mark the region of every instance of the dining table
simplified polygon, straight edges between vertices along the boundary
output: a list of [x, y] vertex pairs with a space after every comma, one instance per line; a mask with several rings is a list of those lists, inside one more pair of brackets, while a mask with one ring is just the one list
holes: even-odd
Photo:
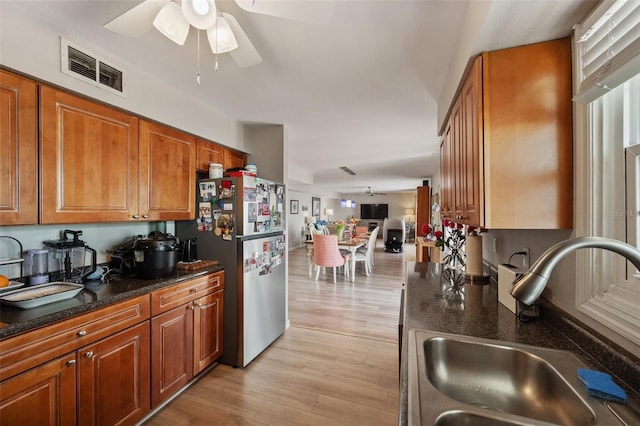
[[[368, 239], [356, 237], [354, 238], [343, 240], [338, 240], [338, 248], [342, 250], [347, 250], [351, 253], [350, 260], [350, 266], [351, 281], [354, 282], [355, 280], [356, 256], [355, 256], [357, 249], [366, 245]], [[307, 250], [309, 277], [313, 276], [312, 275], [314, 262], [313, 257], [313, 240], [305, 242]]]

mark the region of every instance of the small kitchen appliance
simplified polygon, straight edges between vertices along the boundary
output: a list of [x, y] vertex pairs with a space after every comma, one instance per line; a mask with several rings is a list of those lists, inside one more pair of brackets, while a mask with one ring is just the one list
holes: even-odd
[[184, 240], [182, 244], [182, 254], [181, 261], [184, 262], [189, 263], [198, 261], [197, 248], [197, 238], [189, 238], [191, 239]]
[[[97, 251], [78, 238], [83, 231], [63, 230], [61, 240], [50, 240], [43, 242], [49, 249], [54, 267], [50, 273], [50, 277], [54, 281], [81, 282], [96, 270]], [[91, 265], [85, 268], [85, 260], [87, 251], [91, 253]]]
[[165, 234], [158, 231], [151, 232], [148, 238], [140, 239], [136, 240], [133, 246], [135, 275], [139, 278], [144, 279], [155, 279], [167, 277], [173, 275], [176, 271], [179, 253], [179, 242], [177, 238], [169, 234]]
[[37, 249], [35, 250], [29, 250], [27, 256], [27, 263], [30, 269], [29, 284], [32, 285], [44, 284], [49, 282], [49, 249]]

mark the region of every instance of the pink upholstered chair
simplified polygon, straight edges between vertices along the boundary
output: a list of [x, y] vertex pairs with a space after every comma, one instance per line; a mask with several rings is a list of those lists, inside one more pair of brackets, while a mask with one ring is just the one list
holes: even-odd
[[319, 279], [320, 267], [333, 267], [333, 280], [336, 284], [336, 268], [344, 265], [344, 274], [347, 278], [349, 275], [349, 269], [347, 264], [350, 259], [350, 255], [342, 254], [339, 249], [336, 235], [327, 235], [317, 234], [313, 236], [314, 256], [316, 271], [315, 281]]

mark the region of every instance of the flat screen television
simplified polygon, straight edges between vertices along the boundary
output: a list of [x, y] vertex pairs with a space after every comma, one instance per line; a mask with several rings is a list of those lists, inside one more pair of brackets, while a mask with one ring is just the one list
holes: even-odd
[[361, 210], [360, 219], [383, 219], [388, 217], [388, 204], [361, 204]]

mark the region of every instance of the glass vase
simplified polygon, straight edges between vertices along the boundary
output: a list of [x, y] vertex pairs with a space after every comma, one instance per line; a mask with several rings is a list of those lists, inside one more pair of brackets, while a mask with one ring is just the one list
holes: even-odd
[[465, 254], [461, 247], [446, 247], [444, 251], [443, 261], [442, 262], [444, 267], [461, 271], [465, 269]]

